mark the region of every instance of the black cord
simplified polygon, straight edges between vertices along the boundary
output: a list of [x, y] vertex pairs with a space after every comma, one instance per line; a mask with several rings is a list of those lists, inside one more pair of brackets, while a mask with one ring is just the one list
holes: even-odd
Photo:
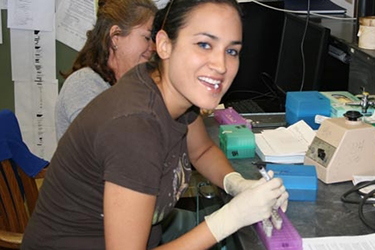
[[260, 76], [261, 77], [261, 81], [263, 82], [273, 95], [274, 97], [279, 98], [279, 96], [276, 92], [272, 87], [274, 85], [274, 81], [271, 76], [267, 73], [266, 72], [262, 72]]
[[[363, 223], [370, 228], [374, 230], [375, 230], [375, 225], [374, 223], [370, 223], [370, 221], [374, 222], [374, 218], [371, 219], [373, 220], [368, 220], [364, 215], [363, 210], [365, 205], [371, 205], [375, 204], [375, 201], [371, 198], [375, 198], [375, 189], [367, 193], [365, 193], [361, 192], [361, 189], [375, 184], [375, 180], [371, 181], [367, 181], [361, 182], [357, 184], [347, 191], [341, 196], [341, 200], [346, 203], [357, 204], [359, 204], [358, 210], [359, 216]], [[356, 194], [361, 196], [364, 198], [349, 198], [348, 196], [353, 195], [351, 194]]]
[[[361, 196], [363, 196], [368, 195], [360, 191], [361, 189], [371, 185], [373, 185], [375, 184], [375, 180], [371, 181], [365, 181], [357, 183], [357, 184], [347, 191], [341, 196], [341, 200], [346, 203], [355, 204], [359, 204], [364, 200], [360, 198], [352, 199], [354, 198], [349, 198], [348, 196], [352, 194], [357, 194]], [[371, 200], [365, 202], [368, 203], [375, 204], [375, 201]]]
[[365, 218], [363, 211], [364, 205], [371, 203], [373, 203], [374, 202], [369, 202], [367, 201], [371, 198], [374, 198], [375, 193], [375, 189], [374, 189], [368, 193], [364, 196], [359, 204], [358, 213], [359, 211], [359, 216], [363, 223], [367, 226], [373, 230], [375, 230], [375, 225], [374, 223], [370, 223], [370, 221], [373, 222], [375, 221], [374, 218], [373, 218], [369, 220]]
[[307, 0], [307, 13], [305, 27], [302, 39], [300, 48], [301, 52], [302, 62], [302, 77], [301, 82], [300, 91], [303, 91], [304, 86], [305, 82], [306, 74], [306, 63], [304, 51], [304, 46], [307, 33], [308, 26], [310, 17], [310, 0]]
[[268, 73], [264, 72], [262, 72], [261, 75], [261, 80], [264, 84], [270, 91], [273, 94], [273, 98], [269, 101], [275, 100], [275, 98], [278, 102], [279, 110], [283, 110], [284, 108], [286, 97], [286, 93], [281, 87], [277, 85], [275, 81]]
[[270, 93], [264, 93], [257, 91], [250, 90], [246, 90], [242, 89], [243, 90], [236, 90], [232, 91], [229, 93], [228, 93], [227, 97], [231, 95], [239, 93], [244, 94], [244, 93], [247, 94], [253, 94], [255, 95], [251, 97], [251, 99], [255, 99], [260, 98], [265, 96], [267, 97], [271, 97], [273, 96], [268, 94]]

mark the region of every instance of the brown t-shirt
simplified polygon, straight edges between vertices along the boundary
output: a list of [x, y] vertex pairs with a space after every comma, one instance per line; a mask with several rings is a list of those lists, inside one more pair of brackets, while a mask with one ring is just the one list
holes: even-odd
[[37, 206], [25, 234], [22, 249], [105, 249], [103, 218], [103, 200], [104, 182], [108, 181], [133, 190], [157, 196], [153, 220], [153, 227], [149, 242], [149, 247], [155, 247], [160, 239], [160, 229], [157, 224], [167, 216], [188, 186], [191, 170], [186, 141], [187, 125], [196, 119], [198, 111], [191, 109], [175, 121], [170, 117], [159, 91], [147, 72], [147, 64], [142, 64], [130, 71], [115, 85], [94, 99], [78, 116], [61, 139], [51, 162], [41, 190]]

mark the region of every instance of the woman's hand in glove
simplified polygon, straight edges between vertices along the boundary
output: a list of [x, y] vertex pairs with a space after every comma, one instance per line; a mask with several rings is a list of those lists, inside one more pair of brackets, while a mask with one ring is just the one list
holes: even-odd
[[245, 189], [245, 190], [238, 194], [227, 204], [217, 211], [205, 218], [207, 224], [211, 232], [218, 242], [235, 232], [242, 227], [250, 225], [262, 220], [270, 217], [272, 209], [285, 203], [288, 197], [288, 194], [285, 189], [280, 178], [275, 178], [267, 182], [264, 179], [259, 181], [258, 185], [254, 187]]
[[[264, 178], [257, 180], [244, 179], [240, 173], [236, 172], [231, 172], [224, 177], [223, 184], [224, 190], [229, 194], [233, 196], [237, 195], [243, 191], [249, 188], [253, 188], [257, 186], [266, 182]], [[272, 178], [273, 177], [273, 173], [272, 171], [268, 171], [268, 175]]]

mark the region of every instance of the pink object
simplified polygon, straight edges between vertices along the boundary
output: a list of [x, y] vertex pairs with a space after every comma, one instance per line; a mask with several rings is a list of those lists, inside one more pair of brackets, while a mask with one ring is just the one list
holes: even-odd
[[233, 108], [230, 107], [226, 109], [215, 110], [214, 113], [214, 117], [218, 122], [221, 125], [245, 125], [251, 130], [252, 128], [250, 123], [244, 118], [236, 112]]
[[259, 239], [260, 238], [267, 250], [303, 250], [302, 238], [284, 213], [279, 208], [278, 212], [282, 220], [282, 229], [278, 230], [274, 228], [272, 232], [272, 236], [268, 238], [264, 231], [262, 223], [263, 222], [259, 222], [255, 224], [255, 228], [258, 234]]

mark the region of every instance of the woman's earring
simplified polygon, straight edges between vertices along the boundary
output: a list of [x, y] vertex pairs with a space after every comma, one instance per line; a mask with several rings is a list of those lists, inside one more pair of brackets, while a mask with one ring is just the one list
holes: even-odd
[[114, 49], [116, 51], [118, 48], [117, 44], [116, 46], [115, 44], [113, 47], [113, 51]]

